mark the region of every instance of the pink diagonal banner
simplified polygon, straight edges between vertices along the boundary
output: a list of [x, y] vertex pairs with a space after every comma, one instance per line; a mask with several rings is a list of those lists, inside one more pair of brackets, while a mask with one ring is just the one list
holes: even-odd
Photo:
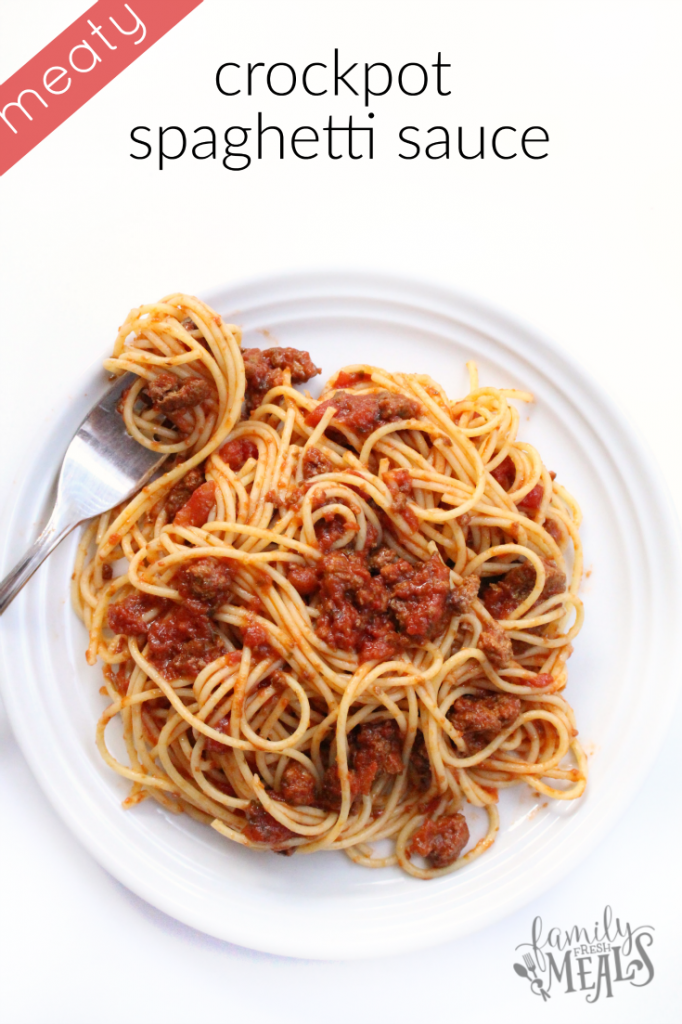
[[99, 0], [95, 4], [0, 86], [0, 175], [11, 167], [202, 2], [202, 0], [131, 0], [130, 4], [117, 0]]

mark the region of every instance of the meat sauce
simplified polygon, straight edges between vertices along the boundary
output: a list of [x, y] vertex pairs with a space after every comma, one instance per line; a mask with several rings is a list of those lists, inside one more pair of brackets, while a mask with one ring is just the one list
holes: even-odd
[[281, 794], [289, 804], [294, 805], [310, 806], [314, 804], [316, 798], [315, 781], [314, 776], [306, 767], [295, 760], [291, 760], [284, 771], [282, 776], [280, 790]]
[[[223, 744], [219, 741], [210, 737], [206, 739], [204, 750], [209, 753], [221, 754], [226, 752], [228, 748], [227, 745]], [[228, 715], [221, 718], [213, 727], [216, 731], [228, 735], [230, 728], [230, 716]]]
[[391, 657], [406, 645], [423, 643], [443, 630], [450, 611], [448, 599], [450, 593], [449, 571], [437, 554], [427, 562], [414, 565], [388, 551], [384, 562], [376, 553], [370, 556], [365, 552], [333, 552], [321, 557], [317, 569], [320, 596], [318, 606], [320, 613], [315, 626], [317, 635], [332, 647], [358, 653], [361, 661]]
[[549, 673], [538, 673], [533, 678], [524, 680], [524, 685], [534, 688], [544, 688], [554, 684], [554, 677]]
[[362, 383], [367, 383], [371, 382], [371, 375], [363, 371], [352, 371], [350, 374], [345, 371], [340, 371], [336, 379], [334, 386], [340, 389], [347, 388]]
[[[146, 636], [148, 644], [147, 656], [154, 666], [169, 680], [184, 676], [194, 677], [209, 663], [226, 653], [225, 642], [209, 616], [228, 600], [233, 579], [233, 566], [228, 560], [213, 557], [189, 560], [177, 570], [171, 580], [183, 602], [179, 605], [155, 596], [136, 592], [108, 608], [108, 625], [115, 633], [130, 636]], [[256, 633], [247, 638], [256, 643], [259, 656], [265, 656], [263, 649], [267, 636], [262, 628], [255, 624]]]
[[288, 849], [283, 845], [289, 840], [296, 837], [294, 833], [268, 813], [260, 803], [253, 801], [246, 807], [245, 814], [247, 824], [243, 831], [243, 835], [250, 841], [265, 844], [275, 851], [290, 854], [294, 852], [293, 848]]
[[310, 596], [318, 590], [319, 586], [317, 571], [313, 568], [306, 565], [292, 565], [288, 572], [288, 580], [301, 596]]
[[431, 867], [438, 868], [447, 867], [457, 860], [469, 840], [469, 830], [463, 814], [458, 813], [441, 817], [435, 820], [428, 818], [413, 835], [407, 849], [408, 855], [420, 855], [428, 860]]
[[412, 750], [410, 755], [409, 770], [410, 779], [413, 785], [419, 790], [423, 792], [429, 789], [432, 781], [432, 775], [431, 766], [422, 732], [418, 731], [416, 735]]
[[195, 467], [188, 472], [181, 480], [176, 483], [167, 496], [165, 504], [165, 508], [168, 521], [172, 521], [177, 513], [189, 500], [192, 495], [205, 481], [205, 476], [202, 468]]
[[408, 469], [398, 469], [387, 472], [383, 478], [392, 496], [393, 507], [402, 514], [412, 532], [416, 531], [419, 525], [419, 520], [409, 506], [408, 501], [414, 499], [412, 481]]
[[108, 607], [107, 620], [109, 626], [116, 635], [137, 636], [145, 635], [148, 631], [152, 616], [149, 613], [156, 609], [157, 614], [168, 607], [168, 601], [151, 594], [136, 592], [121, 601]]
[[401, 559], [380, 569], [380, 577], [390, 591], [389, 608], [396, 620], [398, 631], [405, 634], [417, 643], [431, 638], [441, 632], [449, 615], [448, 598], [450, 590], [448, 569], [438, 555], [433, 554], [429, 561], [413, 565]]
[[174, 574], [173, 583], [186, 604], [200, 611], [204, 611], [218, 607], [226, 601], [233, 578], [233, 569], [226, 560], [212, 557], [191, 560]]
[[[514, 484], [516, 475], [516, 468], [512, 458], [508, 456], [490, 473], [505, 491], [511, 490]], [[537, 511], [541, 506], [544, 495], [544, 486], [539, 483], [532, 488], [530, 492], [517, 502], [519, 508], [529, 511]]]
[[201, 527], [205, 525], [215, 505], [215, 484], [211, 479], [202, 484], [193, 492], [188, 500], [178, 511], [173, 520], [174, 525], [188, 527]]
[[381, 425], [397, 421], [416, 418], [422, 409], [416, 400], [407, 396], [386, 391], [381, 391], [374, 393], [349, 393], [341, 391], [321, 403], [306, 416], [306, 423], [311, 426], [317, 426], [327, 409], [333, 406], [336, 411], [334, 420], [361, 436], [370, 434]]
[[493, 666], [497, 668], [507, 668], [511, 661], [513, 656], [513, 647], [512, 642], [503, 629], [495, 624], [488, 623], [482, 630], [478, 642], [479, 649], [483, 651]]
[[198, 612], [188, 607], [176, 605], [169, 613], [154, 620], [147, 633], [148, 647], [147, 656], [161, 674], [170, 680], [181, 677], [196, 677], [202, 669], [225, 652], [225, 646], [207, 614]]
[[456, 700], [447, 716], [457, 730], [461, 732], [470, 749], [482, 749], [497, 735], [515, 721], [521, 713], [522, 703], [517, 697], [507, 694], [473, 695], [465, 694]]
[[[368, 795], [376, 777], [382, 773], [393, 775], [399, 774], [403, 771], [402, 752], [402, 740], [398, 724], [392, 719], [361, 725], [349, 738], [349, 778], [351, 802], [361, 795]], [[341, 785], [336, 764], [327, 769], [324, 777], [320, 803], [328, 809], [337, 810], [341, 805]]]
[[474, 573], [464, 578], [462, 582], [454, 586], [448, 598], [449, 604], [455, 614], [464, 614], [469, 611], [472, 603], [478, 594], [481, 582], [480, 578], [477, 574]]
[[305, 451], [302, 461], [302, 471], [304, 480], [308, 480], [315, 476], [326, 473], [332, 472], [334, 467], [330, 459], [321, 451], [315, 447], [311, 447]]
[[146, 392], [153, 403], [153, 407], [166, 415], [195, 407], [210, 396], [213, 390], [207, 381], [200, 377], [180, 378], [168, 372], [161, 372], [146, 387]]
[[322, 372], [313, 364], [308, 352], [287, 347], [276, 347], [264, 350], [256, 348], [244, 349], [242, 352], [246, 377], [246, 398], [247, 408], [251, 410], [257, 407], [268, 390], [283, 383], [284, 379], [283, 370], [290, 369], [292, 384], [303, 383]]
[[324, 552], [329, 552], [332, 548], [348, 531], [357, 532], [359, 528], [356, 523], [346, 520], [342, 515], [330, 511], [323, 513], [323, 517], [315, 522], [315, 533], [320, 549]]
[[544, 489], [542, 485], [538, 483], [532, 488], [530, 492], [521, 499], [518, 503], [518, 507], [530, 511], [535, 511], [539, 509], [542, 503], [544, 496]]
[[[361, 662], [392, 657], [407, 646], [422, 644], [443, 632], [451, 615], [466, 613], [478, 594], [481, 580], [475, 574], [451, 586], [449, 570], [438, 554], [413, 565], [388, 547], [362, 551], [331, 551], [335, 542], [354, 526], [331, 511], [315, 525], [322, 556], [316, 566], [291, 564], [287, 579], [302, 597], [317, 595], [315, 633], [333, 648], [356, 652]], [[228, 600], [235, 570], [226, 559], [205, 557], [186, 562], [171, 580], [184, 604], [137, 592], [108, 609], [108, 624], [117, 635], [146, 637], [148, 659], [167, 680], [194, 676], [228, 649], [210, 616]], [[339, 373], [335, 383], [337, 391], [306, 416], [306, 424], [316, 426], [328, 408], [335, 408], [334, 421], [363, 438], [384, 424], [417, 418], [422, 410], [415, 398], [387, 391], [353, 393], [344, 389], [372, 382], [367, 372]], [[351, 802], [370, 793], [377, 778], [403, 773], [403, 738], [396, 721], [389, 719], [362, 724], [349, 735], [348, 767]], [[471, 750], [482, 748], [520, 716], [522, 701], [508, 693], [460, 696], [447, 715]], [[269, 389], [282, 383], [287, 368], [293, 384], [302, 383], [320, 373], [307, 352], [290, 348], [244, 349], [247, 409], [255, 409]], [[446, 867], [458, 859], [470, 838], [465, 818], [460, 812], [432, 819], [432, 803], [426, 810], [427, 818], [410, 840], [407, 854], [422, 856], [435, 868]], [[282, 775], [278, 793], [269, 794], [294, 806], [314, 806], [337, 811], [341, 804], [341, 784], [336, 764], [329, 765], [319, 786], [306, 766], [291, 759]], [[166, 517], [178, 526], [204, 526], [216, 505], [216, 487], [197, 467], [174, 487], [165, 500]], [[144, 398], [167, 416], [193, 408], [211, 396], [214, 390], [204, 378], [161, 373], [146, 388]], [[496, 583], [486, 584], [482, 598], [491, 617], [504, 620], [531, 592], [536, 581], [532, 563], [523, 563]], [[254, 800], [245, 809], [244, 838], [288, 855], [294, 851], [285, 845], [297, 836]], [[414, 497], [409, 470], [395, 469], [383, 475], [395, 508], [414, 531], [420, 525], [409, 504]], [[424, 793], [432, 786], [433, 775], [423, 735], [418, 730], [407, 767], [412, 786]], [[487, 623], [478, 643], [495, 666], [504, 668], [512, 658], [511, 641], [498, 625]], [[218, 454], [233, 472], [239, 472], [249, 459], [258, 459], [258, 447], [252, 439], [239, 437], [225, 443]], [[268, 631], [258, 622], [250, 619], [240, 632], [243, 645], [251, 649], [255, 660], [279, 657], [270, 644]], [[302, 456], [301, 469], [304, 482], [335, 469], [326, 453], [312, 446]], [[545, 560], [546, 582], [539, 601], [564, 591], [567, 579], [552, 560]], [[491, 474], [506, 492], [513, 488], [517, 469], [509, 456]], [[545, 488], [539, 483], [517, 505], [532, 513], [541, 507]], [[207, 738], [204, 747], [207, 756], [225, 754], [228, 746]], [[546, 673], [525, 684], [544, 688], [554, 681]], [[229, 714], [212, 726], [220, 733], [230, 734]], [[228, 782], [223, 791], [234, 793]]]
[[258, 459], [258, 448], [254, 441], [248, 438], [243, 437], [239, 437], [225, 443], [220, 449], [219, 454], [220, 458], [235, 472], [241, 470], [249, 458]]
[[[536, 580], [536, 572], [531, 562], [526, 562], [507, 572], [500, 582], [490, 584], [485, 591], [483, 601], [490, 614], [496, 619], [505, 619], [532, 593]], [[545, 571], [545, 584], [537, 602], [542, 602], [553, 596], [564, 592], [566, 588], [566, 577], [553, 560], [543, 560]]]
[[277, 654], [270, 644], [267, 630], [261, 624], [252, 619], [242, 630], [242, 641], [244, 646], [251, 648], [253, 656], [255, 660], [263, 660], [267, 658], [276, 658]]
[[507, 456], [496, 468], [491, 471], [491, 476], [499, 483], [503, 490], [508, 491], [511, 489], [515, 481], [516, 473], [516, 468], [514, 463], [510, 456]]
[[547, 516], [542, 526], [558, 545], [562, 545], [563, 539], [562, 529], [559, 523], [556, 519]]

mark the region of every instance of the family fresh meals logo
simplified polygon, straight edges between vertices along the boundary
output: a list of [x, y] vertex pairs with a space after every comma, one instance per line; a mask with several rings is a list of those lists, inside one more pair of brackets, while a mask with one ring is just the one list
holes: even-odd
[[649, 984], [654, 978], [654, 968], [650, 954], [654, 928], [649, 925], [633, 926], [614, 917], [610, 906], [606, 906], [602, 921], [596, 921], [593, 928], [573, 927], [567, 930], [552, 927], [546, 933], [541, 916], [534, 919], [531, 931], [531, 940], [517, 945], [517, 961], [512, 965], [516, 974], [529, 983], [530, 991], [545, 1002], [555, 993], [565, 994], [583, 992], [588, 1003], [595, 1003], [601, 997], [613, 997], [620, 982], [640, 988]]

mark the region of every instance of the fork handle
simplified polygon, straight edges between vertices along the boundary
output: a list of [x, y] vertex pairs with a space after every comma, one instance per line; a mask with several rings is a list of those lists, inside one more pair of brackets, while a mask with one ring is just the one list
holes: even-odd
[[45, 528], [21, 560], [0, 583], [0, 614], [1, 616], [20, 591], [43, 562], [67, 534], [77, 526], [80, 520], [73, 510], [56, 507]]

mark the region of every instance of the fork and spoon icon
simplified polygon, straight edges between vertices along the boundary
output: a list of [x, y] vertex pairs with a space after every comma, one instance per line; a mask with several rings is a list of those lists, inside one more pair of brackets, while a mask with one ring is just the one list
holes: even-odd
[[542, 987], [542, 982], [538, 976], [535, 964], [530, 954], [523, 954], [523, 958], [526, 968], [518, 963], [514, 963], [513, 968], [518, 975], [529, 980], [531, 989], [535, 995], [541, 995], [544, 1001], [550, 998], [550, 994]]

